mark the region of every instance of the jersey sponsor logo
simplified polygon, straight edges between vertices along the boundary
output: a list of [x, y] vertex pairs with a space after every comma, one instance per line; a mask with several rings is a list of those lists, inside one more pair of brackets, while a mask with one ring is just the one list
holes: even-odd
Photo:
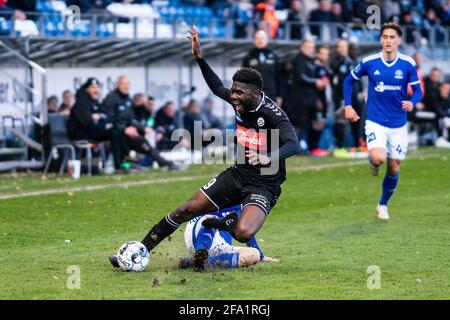
[[263, 127], [265, 123], [265, 120], [261, 117], [260, 116], [257, 120], [257, 123], [259, 127]]
[[403, 79], [403, 74], [402, 70], [396, 70], [395, 72], [395, 76], [393, 76], [397, 79]]
[[236, 136], [238, 143], [248, 149], [259, 150], [267, 150], [267, 137], [265, 132], [260, 132], [242, 127], [244, 126], [237, 125]]
[[396, 91], [401, 90], [402, 87], [400, 86], [389, 85], [385, 85], [384, 82], [377, 82], [377, 84], [374, 89], [374, 90], [378, 92], [391, 91]]
[[380, 71], [378, 70], [377, 69], [374, 73], [374, 75], [380, 75]]

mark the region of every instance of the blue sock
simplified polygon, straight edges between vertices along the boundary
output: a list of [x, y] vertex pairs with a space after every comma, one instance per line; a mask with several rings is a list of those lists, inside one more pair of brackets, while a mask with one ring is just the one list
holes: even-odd
[[212, 269], [223, 269], [234, 268], [238, 267], [239, 259], [239, 254], [237, 253], [231, 253], [227, 254], [221, 254], [217, 256], [209, 257], [207, 262], [211, 265]]
[[387, 173], [386, 174], [383, 181], [382, 188], [382, 194], [381, 198], [379, 202], [380, 205], [387, 205], [388, 202], [391, 197], [395, 191], [399, 178], [399, 173], [398, 173], [394, 176], [392, 176]]

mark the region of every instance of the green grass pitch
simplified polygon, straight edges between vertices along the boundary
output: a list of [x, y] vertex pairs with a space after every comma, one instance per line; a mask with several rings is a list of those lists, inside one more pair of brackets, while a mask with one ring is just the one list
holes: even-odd
[[[387, 222], [376, 220], [375, 207], [380, 193], [382, 176], [375, 178], [370, 175], [366, 160], [313, 159], [297, 157], [288, 161], [288, 179], [283, 185], [282, 195], [257, 237], [265, 254], [281, 261], [275, 264], [259, 264], [252, 268], [197, 273], [177, 269], [177, 259], [186, 255], [182, 227], [169, 241], [165, 240], [151, 255], [151, 262], [144, 273], [127, 273], [112, 269], [107, 259], [123, 243], [130, 240], [141, 240], [151, 226], [226, 166], [219, 165], [193, 166], [182, 174], [153, 171], [127, 176], [84, 177], [76, 181], [50, 175], [46, 180], [37, 174], [0, 175], [0, 299], [411, 299], [450, 299], [450, 152], [434, 149], [423, 149], [410, 154], [402, 166], [399, 186], [390, 204], [391, 219]], [[67, 284], [71, 264], [80, 268], [80, 289], [68, 289]], [[369, 266], [378, 266], [380, 271], [380, 289], [368, 289]]]

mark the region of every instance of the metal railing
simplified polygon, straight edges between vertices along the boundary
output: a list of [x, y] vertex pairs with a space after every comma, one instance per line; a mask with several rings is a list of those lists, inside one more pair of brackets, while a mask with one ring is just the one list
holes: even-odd
[[[63, 37], [76, 38], [119, 38], [124, 37], [130, 39], [152, 38], [157, 39], [175, 39], [184, 37], [187, 26], [194, 24], [200, 27], [201, 34], [204, 38], [244, 40], [250, 39], [257, 28], [270, 29], [269, 23], [265, 21], [244, 21], [219, 18], [208, 18], [196, 16], [189, 17], [131, 18], [121, 17], [110, 14], [83, 14], [74, 29], [68, 28], [67, 17], [59, 13], [39, 12], [25, 13], [29, 19], [36, 23], [38, 34], [33, 36], [59, 38]], [[364, 44], [377, 44], [379, 36], [379, 30], [369, 30], [364, 23], [302, 23], [286, 21], [281, 23], [274, 41], [293, 41], [300, 40], [306, 37], [313, 37], [319, 42], [329, 43], [339, 37], [346, 37]], [[403, 26], [405, 43], [418, 46], [426, 41], [428, 46], [449, 46], [450, 27], [438, 26], [427, 27], [423, 26]], [[8, 36], [14, 38], [22, 36], [17, 32], [17, 22], [14, 15], [9, 15], [11, 24]]]

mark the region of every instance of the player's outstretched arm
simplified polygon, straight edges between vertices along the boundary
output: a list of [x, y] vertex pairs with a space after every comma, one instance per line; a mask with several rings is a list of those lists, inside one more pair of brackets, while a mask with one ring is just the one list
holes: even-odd
[[230, 89], [225, 87], [220, 79], [214, 72], [203, 57], [200, 47], [199, 33], [197, 28], [195, 26], [190, 30], [188, 30], [188, 34], [186, 38], [191, 41], [191, 47], [192, 53], [198, 64], [201, 70], [203, 76], [208, 86], [213, 93], [217, 96], [221, 98], [230, 103]]

